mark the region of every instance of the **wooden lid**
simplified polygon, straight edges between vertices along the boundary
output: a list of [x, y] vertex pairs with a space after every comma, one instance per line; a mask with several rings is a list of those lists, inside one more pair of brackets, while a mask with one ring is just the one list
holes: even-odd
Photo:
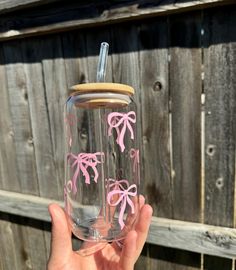
[[130, 96], [134, 94], [134, 89], [130, 86], [124, 84], [112, 83], [86, 83], [84, 84], [80, 84], [72, 86], [70, 89], [72, 95], [80, 93], [102, 92], [112, 92], [129, 95]]

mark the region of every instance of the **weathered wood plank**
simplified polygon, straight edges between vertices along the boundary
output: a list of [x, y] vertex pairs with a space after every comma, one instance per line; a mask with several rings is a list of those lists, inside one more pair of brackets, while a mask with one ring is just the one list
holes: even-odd
[[[150, 243], [156, 244], [168, 247], [180, 248], [194, 252], [196, 252], [218, 256], [229, 258], [235, 258], [235, 236], [236, 230], [234, 229], [209, 225], [206, 225], [198, 223], [185, 222], [181, 221], [164, 219], [165, 218], [153, 218], [149, 234], [148, 241]], [[182, 229], [185, 233], [179, 233]], [[176, 245], [177, 241], [178, 237], [178, 245]], [[191, 245], [191, 247], [187, 246]], [[157, 241], [153, 240], [156, 239]]]
[[50, 121], [49, 117], [47, 99], [45, 95], [45, 75], [42, 66], [42, 62], [45, 53], [49, 49], [44, 47], [44, 40], [35, 39], [30, 41], [24, 40], [21, 45], [23, 57], [26, 85], [28, 93], [29, 105], [29, 115], [31, 119], [32, 134], [34, 146], [36, 167], [38, 179], [38, 192], [43, 196], [51, 198], [58, 198], [61, 193], [61, 188], [57, 182], [56, 169], [52, 146], [52, 136], [50, 128], [50, 124], [53, 125]]
[[88, 71], [86, 55], [87, 55], [86, 50], [85, 30], [79, 30], [72, 33], [63, 33], [63, 35], [61, 35], [64, 60], [66, 79], [67, 83], [67, 87], [68, 89], [72, 86], [77, 84], [89, 82], [88, 75]]
[[178, 249], [174, 249], [169, 247], [157, 246], [152, 244], [148, 244], [149, 248], [149, 257], [152, 258], [157, 258], [158, 260], [158, 264], [154, 265], [152, 260], [150, 263], [150, 270], [157, 269], [164, 270], [162, 269], [169, 270], [179, 270], [186, 269], [195, 270], [193, 269], [199, 268], [199, 260], [195, 258], [197, 258], [196, 253], [190, 251], [186, 251]]
[[14, 134], [12, 121], [11, 116], [11, 110], [10, 106], [8, 89], [6, 77], [6, 71], [4, 65], [4, 58], [2, 46], [0, 46], [0, 72], [1, 90], [0, 109], [1, 107], [0, 120], [0, 128], [1, 132], [0, 141], [0, 187], [3, 189], [8, 189], [12, 191], [20, 191], [20, 184], [18, 180], [17, 173], [17, 167], [16, 154], [14, 140]]
[[[36, 219], [43, 221], [50, 221], [50, 217], [47, 208], [50, 203], [53, 202], [54, 200], [26, 194], [17, 193], [6, 191], [0, 190], [0, 199], [1, 197], [0, 211], [7, 213], [21, 216]], [[54, 202], [58, 203], [62, 206], [63, 204], [57, 201]]]
[[[151, 226], [147, 242], [150, 243], [173, 248], [177, 248], [191, 251], [229, 258], [235, 258], [236, 250], [236, 229], [215, 226], [197, 223], [153, 217]], [[53, 202], [52, 200], [35, 196], [5, 191], [0, 190], [0, 211], [16, 215], [37, 219], [44, 221], [50, 221], [50, 217], [47, 208], [50, 203]], [[53, 201], [59, 204], [63, 206], [63, 202]]]
[[[27, 173], [29, 172], [31, 182], [29, 186], [34, 190], [29, 190], [35, 194], [36, 194], [36, 188], [34, 174], [31, 174], [33, 158], [33, 154], [32, 149], [28, 148], [27, 137], [27, 133], [30, 132], [30, 128], [27, 124], [27, 100], [24, 99], [24, 74], [21, 69], [22, 65], [18, 64], [15, 66], [10, 63], [17, 60], [20, 62], [21, 56], [19, 51], [16, 51], [20, 54], [17, 57], [12, 51], [15, 47], [13, 46], [4, 50], [5, 56], [1, 53], [1, 64], [6, 64], [5, 69], [1, 66], [2, 97], [3, 104], [1, 104], [1, 116], [3, 116], [1, 123], [1, 148], [0, 150], [2, 158], [1, 163], [1, 180], [2, 188], [13, 191], [19, 191], [24, 190], [25, 192], [29, 191], [27, 184], [23, 179], [20, 183], [20, 176], [27, 177]], [[30, 259], [27, 240], [28, 235], [27, 228], [23, 228], [11, 222], [11, 217], [4, 216], [1, 214], [1, 227], [1, 234], [4, 235], [1, 246], [2, 248], [1, 253], [4, 269], [30, 269]], [[13, 117], [13, 122], [11, 118], [13, 112], [19, 113], [19, 115]], [[8, 81], [8, 93], [5, 85], [5, 81]], [[23, 169], [19, 175], [19, 168]], [[18, 77], [19, 75], [20, 81], [16, 82]], [[17, 103], [17, 109], [14, 107]], [[7, 258], [10, 258], [9, 263]], [[22, 112], [23, 118], [20, 114]], [[28, 165], [30, 168], [26, 169]], [[17, 126], [21, 124], [23, 126]], [[9, 53], [13, 55], [8, 55]]]
[[[39, 194], [37, 176], [41, 174], [36, 174], [35, 149], [34, 141], [37, 146], [37, 135], [33, 139], [31, 125], [33, 122], [37, 125], [37, 121], [34, 122], [30, 116], [31, 105], [34, 104], [27, 99], [32, 94], [31, 87], [34, 81], [34, 75], [27, 80], [27, 71], [24, 65], [24, 55], [22, 52], [21, 42], [19, 43], [8, 43], [4, 44], [4, 52], [7, 75], [8, 87], [11, 96], [15, 97], [10, 99], [11, 106], [14, 132], [15, 136], [16, 154], [18, 166], [17, 169], [20, 180], [20, 184], [21, 192]], [[43, 231], [33, 229], [29, 221], [29, 226], [25, 226], [14, 225], [12, 229], [16, 243], [15, 250], [17, 259], [19, 263], [17, 269], [32, 269], [33, 265], [36, 268], [40, 269], [40, 261], [44, 263], [46, 260]], [[39, 252], [34, 248], [36, 244], [31, 241], [36, 238], [40, 245], [41, 248]], [[21, 241], [18, 235], [22, 236]], [[35, 77], [39, 80], [39, 75]], [[38, 109], [37, 114], [41, 110]], [[21, 250], [25, 250], [22, 254]], [[40, 166], [40, 171], [43, 169]], [[44, 182], [40, 179], [42, 184]], [[42, 134], [43, 137], [46, 134]], [[45, 170], [42, 171], [44, 174]]]
[[[206, 147], [205, 152], [205, 175], [206, 179], [205, 202], [205, 223], [233, 227], [234, 217], [235, 163], [236, 135], [236, 124], [235, 120], [236, 110], [236, 43], [235, 45], [236, 35], [235, 29], [236, 21], [236, 9], [223, 9], [205, 13], [204, 30], [205, 30], [204, 47], [204, 68], [205, 72], [204, 79], [205, 93], [206, 97], [205, 108], [206, 115], [205, 120], [205, 143]], [[227, 16], [227, 20], [224, 20], [225, 16]]]
[[200, 221], [201, 203], [200, 205], [201, 191], [201, 99], [201, 93], [202, 89], [201, 76], [201, 18], [199, 13], [187, 14], [184, 17], [180, 16], [173, 17], [170, 21], [170, 92], [172, 127], [172, 131], [173, 170], [172, 174], [173, 178], [173, 217], [177, 219], [192, 221]]
[[[218, 10], [204, 11], [204, 37], [203, 41], [204, 49], [204, 84], [206, 98], [205, 107], [205, 190], [205, 223], [210, 224], [232, 227], [234, 226], [234, 216], [235, 208], [234, 204], [235, 190], [235, 167], [236, 135], [236, 124], [235, 120], [236, 110], [236, 94], [235, 90], [236, 86], [236, 47], [235, 43], [236, 37], [235, 29], [236, 21], [236, 9], [225, 9]], [[214, 257], [206, 256], [204, 262], [206, 266], [212, 266], [206, 269], [213, 269], [215, 265], [223, 265], [225, 270], [232, 270], [232, 261], [227, 262]], [[227, 17], [227, 20], [223, 19]]]
[[10, 42], [3, 45], [4, 55], [4, 61], [6, 72], [7, 87], [8, 87], [9, 102], [11, 113], [12, 128], [15, 147], [15, 155], [17, 166], [10, 169], [16, 171], [20, 185], [21, 191], [30, 194], [38, 194], [38, 182], [36, 171], [34, 144], [31, 127], [31, 120], [29, 112], [28, 87], [24, 70], [22, 53], [18, 42]]
[[138, 259], [138, 260], [135, 265], [134, 268], [134, 270], [144, 269], [147, 270], [151, 270], [150, 265], [151, 264], [148, 264], [149, 253], [148, 250], [148, 246], [147, 242], [144, 246], [144, 247], [141, 254]]
[[4, 213], [0, 213], [0, 239], [1, 243], [0, 248], [0, 263], [2, 266], [2, 270], [19, 269], [19, 265], [17, 260], [15, 248], [15, 241], [13, 233], [13, 229], [11, 224], [9, 221], [9, 217], [8, 215]]
[[[64, 173], [64, 144], [65, 140], [64, 135], [64, 114], [63, 116], [64, 107], [67, 97], [67, 86], [64, 61], [62, 48], [62, 44], [61, 40], [59, 36], [50, 37], [44, 39], [40, 47], [41, 52], [47, 51], [47, 56], [42, 55], [43, 84], [45, 89], [45, 95], [46, 101], [45, 106], [48, 112], [48, 117], [50, 133], [50, 138], [52, 145], [53, 162], [55, 167], [51, 169], [55, 169], [56, 178], [52, 175], [49, 181], [55, 181], [57, 185], [56, 189], [51, 191], [53, 198], [58, 199], [63, 199]], [[45, 197], [48, 194], [43, 194], [41, 191], [41, 195]], [[44, 186], [48, 187], [48, 184], [44, 182]]]
[[[139, 32], [140, 48], [140, 93], [142, 116], [142, 134], [143, 148], [142, 153], [143, 169], [145, 173], [143, 184], [143, 189], [148, 201], [154, 209], [154, 215], [161, 217], [171, 218], [173, 214], [172, 209], [171, 178], [170, 157], [169, 118], [169, 106], [168, 63], [168, 38], [166, 34], [168, 30], [167, 18], [163, 18], [140, 26]], [[148, 48], [156, 48], [151, 50]]]
[[[169, 32], [170, 38], [170, 68], [169, 75], [170, 79], [171, 125], [172, 176], [173, 218], [183, 220], [201, 222], [201, 127], [201, 56], [201, 17], [199, 13], [191, 13], [184, 16], [173, 16], [170, 20], [170, 28]], [[200, 255], [187, 253], [182, 255], [182, 260], [187, 262], [180, 269], [200, 269]], [[189, 266], [188, 262], [192, 260], [195, 256], [194, 262], [198, 262], [193, 266]]]
[[[143, 169], [142, 188], [147, 200], [152, 206], [154, 210], [154, 214], [160, 217], [171, 218], [173, 214], [172, 211], [171, 174], [170, 162], [169, 113], [168, 56], [168, 37], [166, 34], [168, 31], [168, 26], [167, 17], [151, 21], [147, 24], [141, 24], [138, 32], [140, 54], [139, 55], [140, 61], [139, 65], [140, 73], [140, 98], [141, 102], [140, 107], [142, 118], [141, 122], [142, 128], [142, 164], [141, 168]], [[149, 255], [147, 259], [147, 265], [150, 269], [170, 269], [167, 261], [159, 260], [158, 255], [158, 247], [154, 245], [147, 245], [147, 251]], [[141, 269], [147, 269], [144, 267]]]
[[[115, 23], [128, 20], [141, 19], [149, 17], [167, 15], [179, 12], [185, 12], [191, 10], [195, 10], [209, 7], [210, 6], [231, 4], [236, 2], [233, 0], [221, 0], [187, 1], [170, 1], [168, 4], [152, 1], [146, 6], [141, 0], [120, 6], [120, 3], [104, 2], [97, 1], [89, 4], [88, 3], [84, 4], [77, 3], [69, 6], [69, 2], [65, 4], [68, 6], [61, 6], [57, 10], [54, 5], [48, 9], [48, 16], [46, 16], [44, 8], [40, 14], [38, 10], [31, 10], [27, 13], [18, 14], [17, 19], [15, 17], [3, 18], [1, 24], [3, 27], [0, 36], [0, 40], [4, 40], [20, 38], [36, 35], [40, 35], [48, 33], [58, 32], [78, 28], [82, 28], [95, 26], [106, 24]], [[70, 13], [65, 17], [66, 9]]]
[[21, 9], [28, 8], [34, 6], [34, 7], [40, 5], [47, 4], [45, 3], [50, 3], [58, 1], [59, 0], [20, 0], [22, 1], [16, 0], [0, 0], [0, 13], [4, 13], [6, 12], [13, 11]]

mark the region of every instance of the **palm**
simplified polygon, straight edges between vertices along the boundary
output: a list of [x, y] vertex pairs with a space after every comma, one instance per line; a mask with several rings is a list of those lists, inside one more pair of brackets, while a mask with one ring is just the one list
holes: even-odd
[[117, 244], [107, 244], [103, 249], [90, 256], [83, 257], [79, 255], [75, 252], [73, 252], [71, 262], [73, 262], [73, 266], [69, 269], [77, 269], [96, 270], [105, 270], [109, 269], [115, 270], [119, 270], [121, 269], [120, 264], [121, 252], [116, 245]]
[[81, 256], [84, 247], [87, 251], [89, 244], [85, 244], [78, 252], [72, 250], [71, 233], [70, 229], [68, 225], [64, 211], [56, 204], [49, 205], [49, 209], [52, 219], [52, 238], [51, 253], [48, 264], [48, 270], [68, 270], [66, 269], [75, 270], [112, 270], [129, 270], [133, 269], [134, 264], [141, 252], [143, 246], [147, 237], [148, 229], [151, 221], [152, 209], [149, 205], [144, 205], [144, 199], [141, 195], [140, 200], [140, 215], [134, 230], [129, 232], [124, 241], [124, 245], [122, 249], [114, 242], [111, 244], [104, 244], [104, 246], [96, 252], [93, 252], [92, 255], [85, 256]]

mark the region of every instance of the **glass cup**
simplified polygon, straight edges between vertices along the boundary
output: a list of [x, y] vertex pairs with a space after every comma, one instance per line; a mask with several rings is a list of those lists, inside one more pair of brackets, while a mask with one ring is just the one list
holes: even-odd
[[137, 135], [137, 127], [138, 121], [136, 113], [136, 105], [133, 99], [134, 89], [128, 85], [111, 83], [90, 83], [76, 85], [71, 88], [71, 93], [68, 98], [65, 107], [65, 133], [66, 137], [65, 152], [65, 181], [64, 190], [65, 208], [73, 234], [80, 239], [89, 242], [100, 243], [104, 243], [123, 240], [127, 233], [133, 228], [139, 212], [139, 197], [140, 173], [139, 150]]

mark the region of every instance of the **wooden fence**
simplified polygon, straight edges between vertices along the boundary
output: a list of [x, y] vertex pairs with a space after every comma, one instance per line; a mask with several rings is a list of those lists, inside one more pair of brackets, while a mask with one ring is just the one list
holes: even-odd
[[135, 269], [159, 270], [191, 270], [195, 269], [218, 270], [236, 270], [236, 102], [236, 1], [205, 0], [199, 1], [106, 1], [12, 0], [8, 1], [0, 0], [0, 80], [1, 84], [0, 113], [0, 270], [45, 269], [50, 247], [50, 221], [46, 206], [54, 200], [62, 205], [63, 175], [63, 106], [66, 99], [68, 87], [74, 84], [95, 81], [100, 42], [107, 41], [110, 45], [110, 51], [106, 80], [132, 85], [136, 90], [136, 97], [141, 125], [142, 159], [142, 192], [155, 211], [147, 242]]

